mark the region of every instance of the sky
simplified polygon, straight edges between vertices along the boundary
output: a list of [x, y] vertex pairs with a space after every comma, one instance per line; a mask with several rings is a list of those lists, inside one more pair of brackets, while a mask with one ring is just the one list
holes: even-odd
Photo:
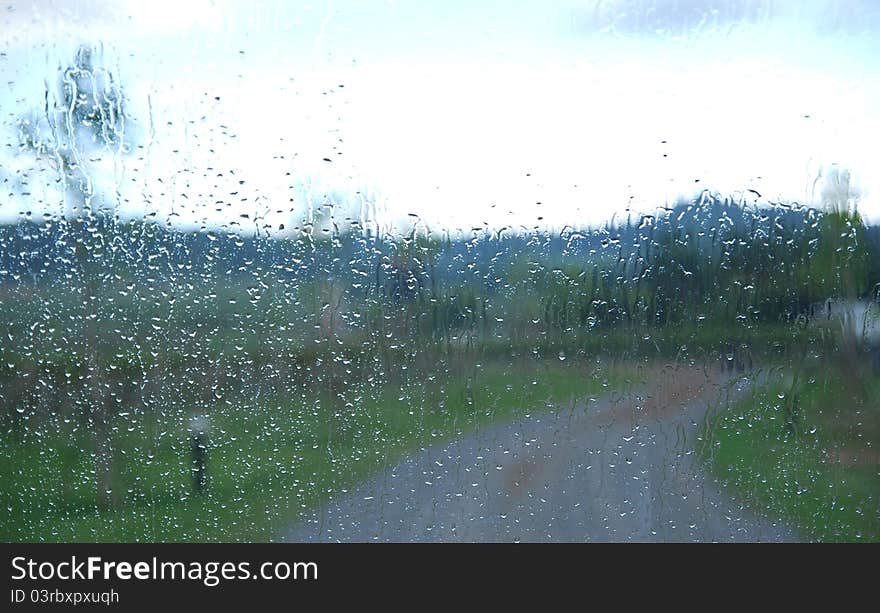
[[310, 207], [336, 201], [339, 216], [353, 210], [391, 229], [418, 225], [435, 230], [558, 228], [601, 224], [655, 209], [703, 190], [768, 203], [784, 200], [819, 206], [824, 178], [833, 167], [852, 172], [855, 204], [868, 220], [880, 223], [880, 78], [880, 6], [871, 1], [667, 0], [472, 2], [465, 1], [165, 2], [60, 2], [7, 0], [0, 12], [0, 175], [9, 188], [0, 191], [0, 220], [63, 211], [54, 169], [18, 147], [16, 123], [23, 113], [42, 105], [46, 87], [80, 44], [102, 44], [105, 63], [122, 81], [141, 147], [128, 155], [94, 156], [89, 175], [125, 217], [150, 216], [188, 227], [220, 227], [249, 233], [258, 225], [289, 232]]

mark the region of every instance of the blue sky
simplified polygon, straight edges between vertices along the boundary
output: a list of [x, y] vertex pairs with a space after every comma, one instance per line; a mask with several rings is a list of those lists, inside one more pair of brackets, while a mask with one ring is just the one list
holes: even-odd
[[59, 196], [50, 167], [16, 150], [13, 125], [21, 112], [41, 104], [45, 82], [80, 43], [104, 43], [105, 61], [121, 75], [145, 147], [132, 155], [95, 158], [88, 172], [105, 193], [118, 194], [120, 212], [129, 216], [154, 215], [186, 226], [221, 226], [248, 231], [255, 222], [288, 226], [308, 208], [329, 200], [368, 210], [385, 228], [420, 223], [435, 230], [599, 224], [629, 211], [642, 212], [703, 189], [753, 196], [818, 204], [824, 175], [834, 166], [852, 170], [859, 208], [868, 218], [880, 222], [880, 147], [880, 81], [878, 73], [880, 11], [870, 2], [718, 1], [400, 2], [21, 2], [14, 0], [0, 11], [0, 144], [0, 163], [8, 177], [27, 177], [31, 196], [4, 193], [0, 214], [9, 219], [22, 210], [59, 212]]

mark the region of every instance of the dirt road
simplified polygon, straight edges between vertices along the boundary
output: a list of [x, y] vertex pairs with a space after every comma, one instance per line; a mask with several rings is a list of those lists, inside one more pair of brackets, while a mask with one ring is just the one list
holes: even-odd
[[684, 367], [658, 370], [655, 381], [642, 392], [545, 413], [511, 423], [484, 428], [461, 439], [421, 450], [309, 515], [285, 537], [289, 541], [789, 541], [799, 539], [794, 530], [742, 508], [700, 466], [693, 449], [707, 411], [724, 407], [724, 399], [737, 395], [748, 383], [735, 381], [719, 373]]

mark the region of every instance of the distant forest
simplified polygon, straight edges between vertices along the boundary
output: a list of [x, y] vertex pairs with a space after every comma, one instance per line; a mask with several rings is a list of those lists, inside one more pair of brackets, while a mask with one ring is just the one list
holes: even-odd
[[382, 297], [396, 301], [434, 300], [467, 295], [502, 298], [529, 286], [557, 302], [547, 305], [548, 314], [579, 325], [623, 323], [660, 324], [689, 318], [698, 310], [705, 316], [739, 315], [763, 321], [789, 321], [826, 300], [876, 299], [880, 280], [880, 227], [865, 225], [857, 214], [824, 212], [796, 205], [745, 207], [729, 199], [708, 198], [679, 203], [652, 216], [629, 218], [625, 223], [596, 229], [522, 234], [474, 231], [470, 238], [434, 238], [424, 233], [387, 237], [352, 231], [331, 236], [270, 239], [217, 231], [180, 232], [152, 222], [124, 221], [105, 215], [0, 225], [0, 285], [83, 281], [87, 276], [98, 283], [165, 276], [168, 282], [197, 282], [220, 276], [257, 278], [268, 270], [291, 286], [317, 279], [332, 279], [344, 285], [350, 298]]

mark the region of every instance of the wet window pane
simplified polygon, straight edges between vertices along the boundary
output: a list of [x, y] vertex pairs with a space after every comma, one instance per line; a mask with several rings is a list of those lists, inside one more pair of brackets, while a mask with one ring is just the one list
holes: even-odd
[[734, 0], [679, 1], [210, 3], [38, 2], [11, 0], [0, 13], [0, 540], [14, 541], [877, 541], [880, 537], [880, 244], [878, 9], [873, 2]]

